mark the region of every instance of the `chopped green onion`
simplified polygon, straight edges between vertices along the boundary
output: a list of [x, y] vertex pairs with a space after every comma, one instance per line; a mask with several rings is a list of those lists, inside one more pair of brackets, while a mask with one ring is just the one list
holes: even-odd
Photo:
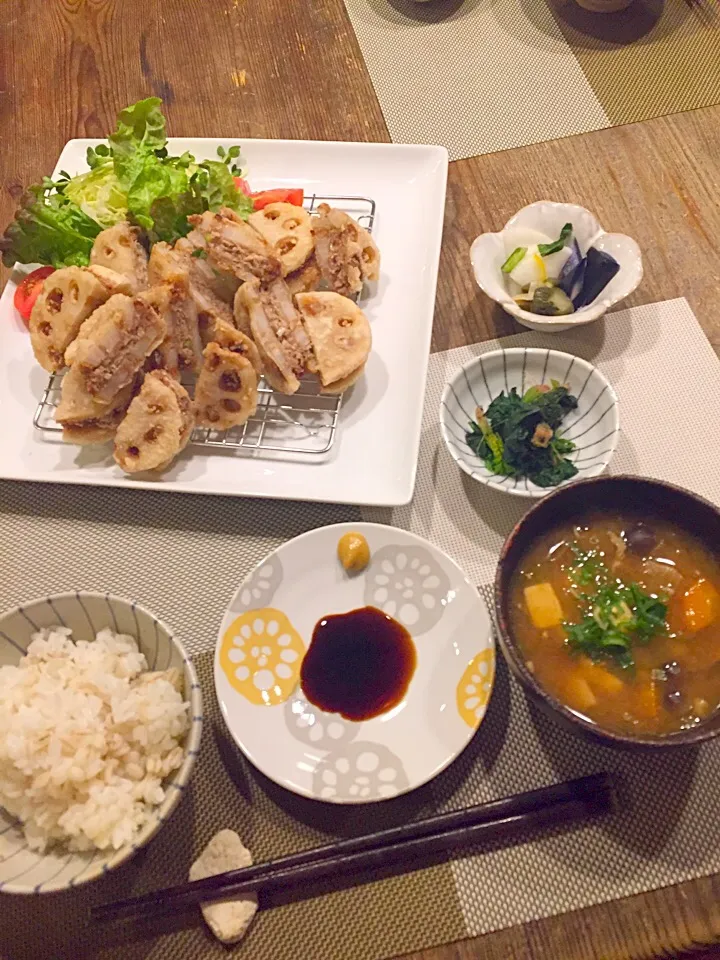
[[508, 274], [523, 260], [527, 252], [527, 247], [519, 247], [514, 250], [501, 267], [501, 272]]
[[561, 251], [571, 237], [573, 232], [573, 227], [571, 223], [566, 223], [562, 229], [558, 240], [552, 242], [547, 244], [538, 244], [538, 252], [543, 257]]

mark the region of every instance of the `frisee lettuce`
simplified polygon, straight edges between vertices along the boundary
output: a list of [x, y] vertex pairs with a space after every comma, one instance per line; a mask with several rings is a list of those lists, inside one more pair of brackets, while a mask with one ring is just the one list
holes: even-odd
[[189, 215], [228, 206], [245, 219], [253, 210], [253, 201], [236, 188], [232, 175], [241, 173], [240, 147], [218, 148], [219, 160], [197, 161], [188, 151], [178, 157], [169, 156], [167, 148], [166, 123], [160, 98], [149, 97], [130, 106], [118, 113], [117, 128], [107, 141], [87, 150], [88, 171], [75, 177], [63, 176], [56, 181], [44, 180], [42, 185], [30, 188], [14, 220], [0, 240], [3, 262], [11, 267], [14, 262], [51, 264], [55, 266], [87, 265], [94, 238], [100, 230], [126, 219], [146, 231], [150, 244], [162, 240], [172, 243], [190, 231]]
[[87, 264], [94, 240], [102, 228], [97, 222], [86, 215], [78, 206], [57, 190], [55, 183], [46, 178], [42, 184], [32, 187], [24, 194], [14, 219], [0, 239], [0, 251], [4, 265], [12, 268], [15, 262], [48, 264], [57, 268], [67, 266], [82, 266]]

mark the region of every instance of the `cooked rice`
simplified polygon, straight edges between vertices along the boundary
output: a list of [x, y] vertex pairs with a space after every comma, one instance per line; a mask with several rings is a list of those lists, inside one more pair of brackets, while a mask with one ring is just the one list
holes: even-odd
[[0, 666], [0, 805], [22, 822], [27, 843], [39, 852], [55, 841], [65, 842], [72, 851], [118, 849], [134, 839], [166, 795], [161, 782], [181, 766], [185, 755], [181, 742], [189, 726], [188, 705], [181, 696], [182, 679], [178, 670], [150, 673], [133, 637], [100, 630], [94, 642], [72, 641], [70, 629], [55, 627], [35, 633], [26, 655], [17, 666]]

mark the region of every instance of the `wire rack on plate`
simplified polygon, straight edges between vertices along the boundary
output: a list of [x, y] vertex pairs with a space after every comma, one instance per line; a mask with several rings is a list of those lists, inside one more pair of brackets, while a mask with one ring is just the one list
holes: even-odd
[[[230, 450], [267, 451], [295, 454], [325, 454], [331, 449], [337, 432], [342, 396], [323, 395], [316, 380], [302, 380], [298, 393], [288, 396], [274, 392], [262, 378], [258, 388], [257, 412], [244, 425], [225, 431], [218, 431], [203, 427], [194, 429], [190, 442], [194, 445]], [[310, 213], [314, 212], [318, 204], [326, 202], [347, 213], [372, 233], [375, 216], [375, 201], [369, 198], [312, 195], [306, 198], [304, 206]], [[62, 428], [54, 419], [55, 410], [59, 402], [63, 373], [52, 374], [36, 411], [33, 422], [35, 428], [46, 434], [61, 434]], [[185, 385], [191, 392], [193, 384], [189, 381]]]

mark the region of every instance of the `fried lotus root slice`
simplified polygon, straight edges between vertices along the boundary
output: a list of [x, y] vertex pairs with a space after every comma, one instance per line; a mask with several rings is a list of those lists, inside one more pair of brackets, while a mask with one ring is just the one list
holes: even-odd
[[147, 356], [161, 344], [167, 332], [166, 324], [154, 299], [148, 292], [132, 298], [119, 294], [112, 297], [83, 325], [73, 352], [72, 368], [77, 368], [84, 379], [87, 392], [99, 402], [108, 403], [133, 378], [143, 365]]
[[[108, 300], [116, 294], [121, 294], [126, 297], [130, 296], [132, 292], [130, 283], [125, 277], [107, 268], [91, 266], [85, 269], [102, 282], [108, 292]], [[91, 331], [101, 323], [102, 313], [98, 308], [81, 324], [76, 337], [67, 347], [64, 357], [66, 366], [71, 366], [74, 361], [79, 343], [91, 335]]]
[[41, 292], [32, 310], [29, 326], [31, 343], [36, 359], [46, 371], [55, 372], [63, 367], [65, 351], [75, 338], [82, 324], [98, 307], [106, 302], [111, 295], [105, 283], [90, 271], [77, 267], [68, 267], [57, 270], [46, 279]]
[[292, 296], [301, 293], [314, 291], [320, 288], [322, 280], [321, 272], [314, 254], [313, 254], [300, 269], [288, 275], [285, 279], [288, 288]]
[[259, 352], [253, 340], [243, 332], [223, 320], [217, 320], [212, 330], [212, 342], [216, 343], [221, 347], [250, 361], [258, 376], [262, 376], [263, 370]]
[[243, 424], [256, 412], [258, 392], [257, 388], [258, 380], [256, 372], [249, 359], [211, 342], [204, 350], [204, 361], [195, 389], [195, 406], [198, 424], [218, 430], [226, 430]]
[[164, 242], [158, 242], [152, 248], [149, 264], [149, 275], [151, 284], [171, 282], [182, 277], [187, 281], [191, 298], [197, 310], [199, 328], [201, 333], [218, 318], [233, 322], [232, 308], [215, 293], [212, 281], [215, 275], [207, 262], [192, 255], [195, 248], [186, 238], [180, 238], [173, 247]]
[[238, 289], [234, 298], [233, 313], [234, 323], [235, 327], [247, 336], [252, 337], [250, 318], [248, 307], [248, 300], [247, 291], [243, 291], [243, 284]]
[[188, 443], [194, 424], [194, 419], [191, 400], [184, 388], [165, 371], [157, 370], [146, 374], [140, 391], [130, 404], [126, 415], [120, 424], [115, 435], [114, 459], [126, 473], [165, 469]]
[[367, 229], [358, 225], [358, 242], [361, 248], [361, 267], [363, 279], [369, 281], [376, 281], [379, 279], [380, 267], [380, 252], [371, 235]]
[[227, 208], [222, 208], [217, 212], [207, 211], [202, 214], [188, 217], [189, 221], [202, 236], [206, 245], [210, 265], [221, 271], [227, 271], [241, 281], [245, 281], [255, 278], [267, 284], [281, 273], [280, 263], [265, 239], [246, 222], [239, 218], [235, 212]]
[[94, 242], [90, 257], [90, 264], [108, 268], [125, 276], [132, 285], [131, 293], [135, 294], [148, 288], [148, 256], [139, 239], [140, 230], [123, 221], [99, 233]]
[[318, 374], [324, 387], [350, 377], [363, 367], [370, 352], [372, 340], [369, 322], [363, 313], [352, 300], [335, 293], [329, 292], [316, 292], [296, 295], [296, 302], [312, 345]]
[[252, 704], [273, 706], [289, 699], [299, 681], [301, 663], [305, 653], [303, 640], [286, 615], [280, 610], [268, 607], [245, 612], [233, 621], [223, 636], [219, 656], [221, 668], [233, 689]]
[[[56, 419], [62, 424], [64, 441], [80, 445], [100, 444], [112, 440], [120, 423], [123, 419], [137, 387], [137, 383], [133, 381], [121, 390], [108, 406], [93, 403], [91, 399], [90, 415], [72, 420], [67, 413], [63, 420], [56, 413]], [[67, 380], [71, 377], [73, 371], [69, 371], [63, 380]], [[66, 407], [66, 411], [72, 408]]]
[[349, 389], [360, 379], [364, 372], [366, 364], [364, 363], [350, 374], [345, 377], [322, 386], [320, 392], [325, 395], [340, 395]]
[[202, 362], [202, 344], [199, 331], [197, 307], [190, 294], [188, 277], [186, 273], [181, 273], [152, 288], [145, 294], [146, 300], [158, 309], [166, 323], [167, 331], [165, 338], [152, 355], [152, 367], [165, 369], [178, 379], [182, 371], [198, 372]]
[[314, 249], [314, 243], [310, 214], [302, 208], [285, 202], [270, 203], [249, 216], [248, 223], [265, 239], [280, 262], [282, 275], [285, 276], [297, 270], [307, 261]]
[[[259, 353], [265, 378], [272, 388], [287, 395], [296, 393], [300, 385], [298, 377], [304, 370], [304, 363], [300, 361], [296, 342], [289, 335], [296, 332], [290, 328], [296, 325], [306, 337], [298, 315], [296, 320], [284, 316], [283, 304], [286, 298], [293, 305], [289, 297], [274, 297], [269, 290], [263, 291], [255, 280], [243, 284], [238, 292], [238, 298], [249, 317], [251, 334]], [[282, 329], [282, 339], [278, 328]], [[282, 285], [283, 280], [275, 281]]]
[[326, 204], [319, 204], [318, 215], [312, 219], [312, 228], [315, 241], [315, 253], [324, 284], [332, 291], [352, 298], [361, 292], [363, 284], [363, 248], [360, 241], [360, 226], [345, 213]]
[[218, 298], [227, 304], [231, 304], [241, 281], [231, 273], [214, 269], [207, 260], [207, 243], [202, 233], [194, 228], [183, 240], [183, 246], [190, 244], [193, 249], [191, 254], [193, 270], [202, 275], [206, 284]]
[[61, 424], [98, 419], [106, 414], [111, 404], [99, 401], [88, 392], [84, 378], [78, 367], [71, 367], [62, 378], [60, 401], [55, 411], [55, 420]]
[[104, 285], [108, 292], [108, 297], [117, 293], [132, 295], [132, 284], [128, 278], [122, 274], [112, 269], [97, 265], [91, 265], [84, 269], [90, 273]]

